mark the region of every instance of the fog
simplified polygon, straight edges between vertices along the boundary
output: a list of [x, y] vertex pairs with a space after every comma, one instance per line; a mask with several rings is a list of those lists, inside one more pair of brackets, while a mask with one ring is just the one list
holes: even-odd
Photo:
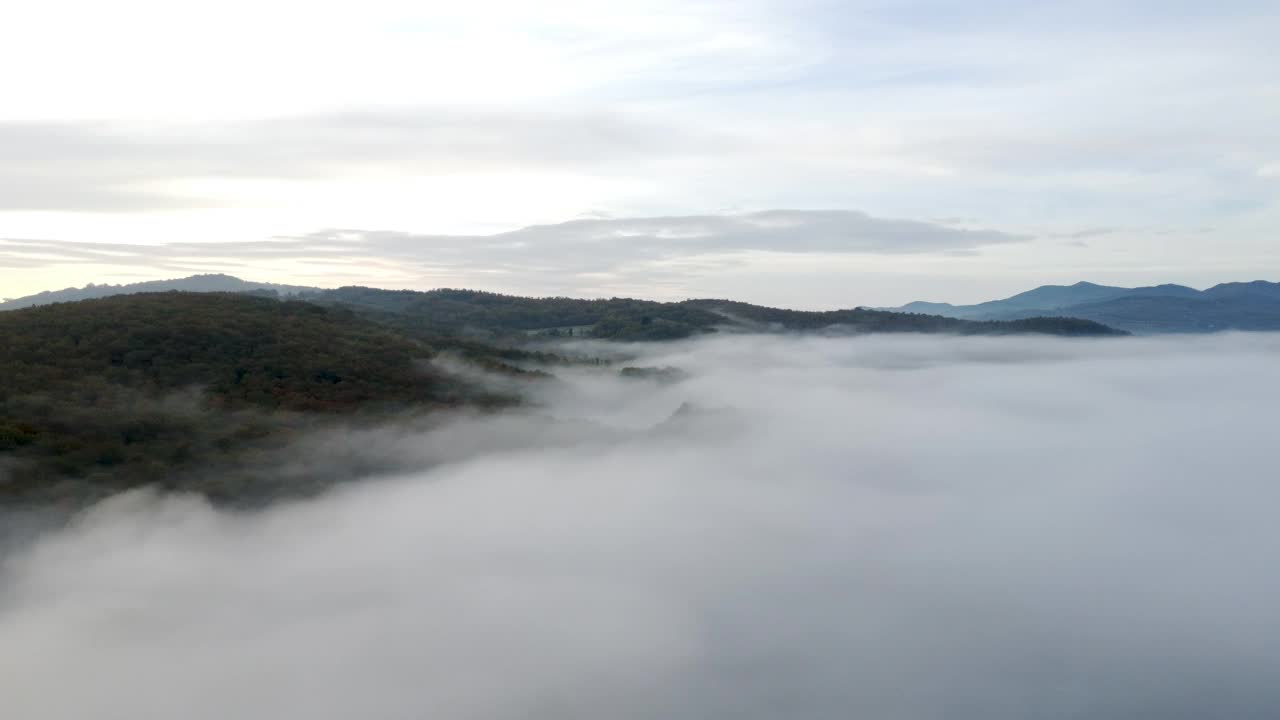
[[0, 705], [6, 718], [43, 719], [512, 718], [1271, 718], [1280, 714], [1280, 537], [1275, 434], [1280, 397], [1280, 336], [1222, 335], [1190, 338], [1088, 340], [907, 337], [818, 338], [734, 337], [627, 348], [631, 365], [682, 368], [682, 382], [621, 378], [613, 368], [556, 369], [559, 380], [534, 383], [531, 409], [428, 428], [366, 428], [299, 445], [299, 453], [396, 455], [416, 471], [344, 485], [318, 498], [248, 512], [214, 509], [200, 499], [137, 492], [115, 497], [4, 556], [0, 575]]

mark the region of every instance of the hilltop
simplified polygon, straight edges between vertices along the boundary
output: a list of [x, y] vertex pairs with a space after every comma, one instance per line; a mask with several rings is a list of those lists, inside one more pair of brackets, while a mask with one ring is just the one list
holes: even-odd
[[226, 274], [201, 274], [183, 278], [114, 285], [108, 284], [89, 284], [84, 287], [42, 292], [28, 296], [0, 301], [0, 310], [11, 310], [44, 305], [131, 294], [173, 291], [198, 292], [245, 292], [264, 291], [284, 296], [295, 295], [307, 292], [317, 292], [319, 288], [247, 281]]

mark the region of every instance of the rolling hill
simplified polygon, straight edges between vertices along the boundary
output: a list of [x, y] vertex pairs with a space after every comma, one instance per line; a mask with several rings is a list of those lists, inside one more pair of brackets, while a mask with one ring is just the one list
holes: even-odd
[[516, 367], [508, 361], [539, 360], [536, 356], [446, 340], [430, 343], [411, 338], [341, 308], [236, 294], [175, 292], [118, 296], [0, 313], [0, 428], [0, 499], [45, 503], [78, 502], [142, 483], [198, 492], [228, 501], [303, 490], [324, 474], [302, 478], [291, 488], [267, 482], [282, 476], [272, 455], [302, 432], [357, 418], [363, 423], [454, 408], [498, 408], [517, 402], [518, 398], [491, 391], [430, 362], [438, 355], [531, 382], [545, 375]]

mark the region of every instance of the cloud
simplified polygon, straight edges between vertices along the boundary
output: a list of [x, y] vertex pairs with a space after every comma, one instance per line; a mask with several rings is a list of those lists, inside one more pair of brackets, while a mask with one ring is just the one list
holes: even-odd
[[[422, 7], [376, 2], [360, 18], [317, 8], [305, 29], [296, 28], [296, 7], [249, 8], [191, 18], [153, 2], [140, 3], [133, 15], [164, 17], [171, 33], [162, 38], [114, 22], [117, 16], [89, 6], [34, 10], [6, 29], [2, 50], [14, 65], [39, 54], [41, 38], [63, 32], [67, 15], [90, 16], [114, 33], [76, 33], [71, 44], [98, 61], [92, 74], [73, 55], [49, 59], [10, 87], [5, 117], [27, 120], [0, 126], [0, 208], [120, 211], [209, 206], [225, 201], [180, 187], [189, 178], [364, 178], [370, 171], [406, 176], [479, 168], [535, 171], [567, 167], [607, 175], [626, 173], [644, 187], [590, 202], [633, 215], [643, 202], [663, 213], [689, 212], [691, 195], [706, 205], [790, 206], [817, 196], [884, 196], [881, 214], [978, 216], [1007, 225], [1014, 208], [1030, 207], [1061, 222], [1116, 197], [1100, 222], [1146, 222], [1131, 214], [1170, 216], [1196, 197], [1258, 196], [1256, 165], [1278, 147], [1271, 72], [1278, 13], [1266, 2], [1233, 2], [1201, 7], [1099, 2], [1009, 10], [1008, 3], [916, 2], [766, 2], [626, 3], [596, 8], [575, 1], [541, 4], [536, 14], [514, 2]], [[236, 187], [239, 202], [260, 199], [259, 187]], [[104, 116], [115, 121], [49, 123], [48, 119]], [[1043, 196], [1070, 199], [1047, 208]]]
[[958, 229], [920, 221], [878, 218], [856, 211], [775, 210], [744, 214], [630, 218], [589, 218], [489, 235], [434, 235], [387, 231], [331, 230], [258, 242], [139, 244], [0, 239], [0, 266], [39, 267], [60, 264], [117, 265], [186, 273], [196, 268], [249, 268], [268, 262], [321, 263], [331, 267], [363, 268], [373, 264], [393, 265], [403, 272], [463, 274], [474, 278], [479, 274], [520, 273], [523, 283], [606, 274], [658, 281], [715, 270], [745, 253], [824, 254], [905, 254], [971, 250], [991, 245], [1026, 241], [1024, 237], [992, 230]]
[[688, 129], [633, 113], [624, 115], [601, 110], [563, 111], [468, 109], [454, 107], [340, 112], [216, 124], [171, 124], [155, 127], [99, 122], [40, 122], [0, 123], [0, 155], [7, 160], [0, 169], [0, 210], [133, 211], [217, 207], [227, 200], [180, 193], [181, 182], [197, 180], [320, 180], [365, 174], [435, 175], [492, 170], [552, 171], [578, 168], [604, 173], [677, 156], [685, 159], [725, 152], [739, 143], [726, 133]]
[[[1270, 717], [1280, 700], [1277, 591], [1274, 462], [1268, 441], [1280, 389], [1275, 337], [1221, 335], [1207, 338], [1090, 342], [1024, 339], [892, 337], [807, 340], [738, 337], [631, 349], [642, 363], [680, 365], [691, 378], [674, 386], [624, 380], [604, 371], [571, 371], [545, 388], [538, 414], [465, 421], [443, 438], [406, 432], [353, 438], [350, 447], [416, 459], [422, 470], [255, 513], [217, 511], [194, 499], [123, 496], [6, 556], [0, 574], [0, 674], [7, 711], [22, 718], [457, 718], [982, 718]], [[430, 449], [465, 446], [475, 451], [434, 458]], [[695, 410], [666, 420], [685, 401]]]
[[[316, 228], [404, 228], [435, 233], [513, 228], [600, 210], [616, 217], [689, 215], [721, 208], [860, 208], [882, 217], [981, 218], [983, 225], [1036, 235], [1077, 227], [1219, 226], [1213, 253], [1220, 274], [1274, 267], [1275, 186], [1264, 170], [1280, 156], [1280, 113], [1272, 72], [1280, 17], [1273, 3], [1079, 3], [1013, 8], [1014, 3], [813, 1], [585, 3], [433, 3], [373, 2], [359, 15], [292, 4], [261, 7], [236, 0], [231, 10], [193, 15], [149, 0], [126, 12], [78, 3], [30, 10], [1, 29], [0, 54], [16, 67], [44, 59], [7, 86], [0, 124], [0, 235], [117, 241], [264, 237]], [[1146, 239], [1129, 234], [1075, 258], [1059, 257], [1045, 242], [953, 268], [1010, 290], [1013, 257], [1025, 272], [1083, 274], [1152, 257]], [[1144, 282], [1204, 276], [1203, 239], [1170, 237]], [[98, 278], [9, 273], [5, 280], [22, 291]], [[130, 16], [163, 18], [163, 36], [119, 20]], [[42, 45], [53, 35], [75, 51], [52, 57]], [[822, 269], [817, 261], [795, 285], [811, 285]], [[943, 273], [929, 266], [916, 277], [932, 285]], [[71, 29], [65, 17], [91, 18]]]
[[1112, 227], [1095, 227], [1069, 232], [1052, 234], [1050, 237], [1058, 239], [1065, 239], [1082, 240], [1087, 238], [1098, 237], [1113, 234], [1120, 231], [1120, 228]]

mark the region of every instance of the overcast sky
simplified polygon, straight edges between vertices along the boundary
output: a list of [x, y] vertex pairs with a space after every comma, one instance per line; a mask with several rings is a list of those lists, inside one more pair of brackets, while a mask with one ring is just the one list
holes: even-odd
[[127, 0], [110, 3], [50, 0], [7, 10], [0, 34], [0, 297], [92, 282], [127, 282], [212, 271], [284, 283], [424, 288], [460, 286], [538, 294], [732, 297], [794, 307], [983, 300], [1049, 282], [1214, 284], [1225, 280], [1280, 279], [1280, 10], [1275, 2], [924, 0], [745, 0], [600, 2], [424, 1], [185, 3]]

